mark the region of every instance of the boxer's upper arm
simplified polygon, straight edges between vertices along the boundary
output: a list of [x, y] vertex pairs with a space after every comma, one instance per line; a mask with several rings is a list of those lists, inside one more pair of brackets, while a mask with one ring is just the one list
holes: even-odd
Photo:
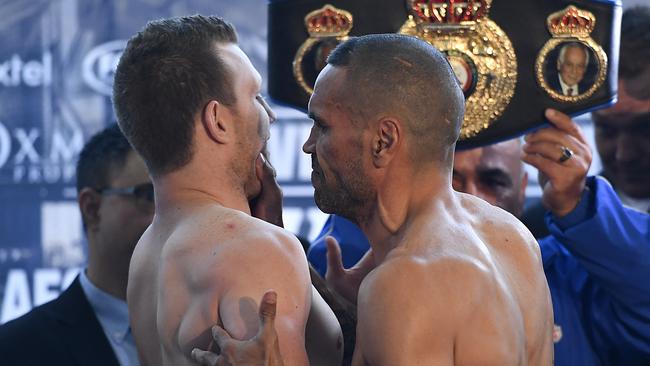
[[290, 242], [293, 238], [283, 235], [260, 237], [255, 243], [246, 243], [246, 253], [234, 253], [234, 259], [237, 263], [230, 266], [230, 272], [215, 275], [215, 281], [220, 281], [225, 284], [219, 303], [219, 318], [230, 335], [237, 339], [249, 339], [257, 333], [259, 325], [258, 307], [263, 294], [269, 289], [274, 289], [278, 294], [277, 311], [275, 324], [282, 356], [287, 365], [304, 365], [308, 363], [305, 348], [305, 326], [309, 312], [311, 297], [311, 287], [305, 257], [298, 244]]
[[444, 304], [444, 293], [423, 295], [422, 272], [393, 262], [385, 268], [379, 268], [369, 275], [363, 283], [359, 293], [358, 308], [359, 319], [357, 331], [357, 343], [362, 356], [355, 351], [355, 365], [368, 364], [375, 366], [380, 365], [453, 365], [454, 336], [451, 325], [454, 316]]

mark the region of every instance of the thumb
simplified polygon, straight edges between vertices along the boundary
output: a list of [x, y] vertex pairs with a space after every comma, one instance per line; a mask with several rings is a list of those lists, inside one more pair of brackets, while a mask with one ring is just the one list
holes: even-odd
[[276, 314], [277, 300], [277, 293], [273, 290], [268, 290], [263, 296], [260, 304], [259, 313], [261, 324], [261, 326], [265, 328], [267, 327], [272, 329], [274, 324], [273, 325]]
[[276, 172], [270, 162], [263, 153], [260, 153], [256, 162], [256, 173], [259, 180], [263, 182], [272, 182], [276, 177]]
[[261, 153], [260, 153], [257, 158], [255, 162], [255, 169], [258, 180], [263, 181], [264, 179], [264, 166], [266, 162], [266, 160], [263, 154]]
[[342, 275], [345, 270], [343, 266], [342, 260], [342, 256], [340, 246], [335, 238], [331, 236], [327, 236], [325, 240], [327, 248], [327, 264], [326, 277], [329, 275]]

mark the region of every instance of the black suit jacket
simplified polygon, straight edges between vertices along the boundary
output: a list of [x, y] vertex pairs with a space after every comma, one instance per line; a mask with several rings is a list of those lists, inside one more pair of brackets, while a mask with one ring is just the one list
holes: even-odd
[[[559, 79], [559, 72], [554, 72], [552, 76], [548, 79], [547, 79], [549, 86], [559, 94], [563, 96], [563, 93]], [[578, 88], [577, 93], [579, 95], [587, 91], [590, 84], [588, 81], [584, 79], [578, 84]]]
[[119, 366], [117, 359], [108, 341], [98, 320], [81, 287], [78, 276], [68, 289], [63, 292], [58, 298], [35, 308], [21, 317], [0, 326], [0, 364], [8, 366], [76, 365]]

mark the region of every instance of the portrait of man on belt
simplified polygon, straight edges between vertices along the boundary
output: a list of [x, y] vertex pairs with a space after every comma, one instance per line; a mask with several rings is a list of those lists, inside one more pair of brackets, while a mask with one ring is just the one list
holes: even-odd
[[590, 87], [593, 82], [593, 76], [591, 70], [596, 68], [594, 67], [590, 68], [590, 63], [594, 60], [588, 47], [579, 42], [565, 42], [558, 46], [559, 50], [556, 64], [556, 72], [551, 72], [547, 78], [549, 86], [558, 93], [565, 96], [577, 96], [584, 93]]

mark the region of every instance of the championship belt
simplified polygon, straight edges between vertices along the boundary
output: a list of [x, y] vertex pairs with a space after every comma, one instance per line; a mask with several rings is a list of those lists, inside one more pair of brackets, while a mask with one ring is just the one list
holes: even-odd
[[400, 33], [415, 36], [433, 45], [446, 55], [463, 90], [466, 100], [466, 110], [458, 147], [467, 148], [484, 145], [512, 138], [547, 124], [543, 116], [544, 110], [550, 107], [571, 115], [575, 115], [611, 104], [616, 98], [618, 45], [621, 9], [615, 1], [503, 0], [349, 0], [345, 1], [277, 0], [269, 4], [269, 94], [277, 102], [305, 110], [318, 72], [325, 66], [327, 56], [335, 46], [352, 36], [376, 33]]

